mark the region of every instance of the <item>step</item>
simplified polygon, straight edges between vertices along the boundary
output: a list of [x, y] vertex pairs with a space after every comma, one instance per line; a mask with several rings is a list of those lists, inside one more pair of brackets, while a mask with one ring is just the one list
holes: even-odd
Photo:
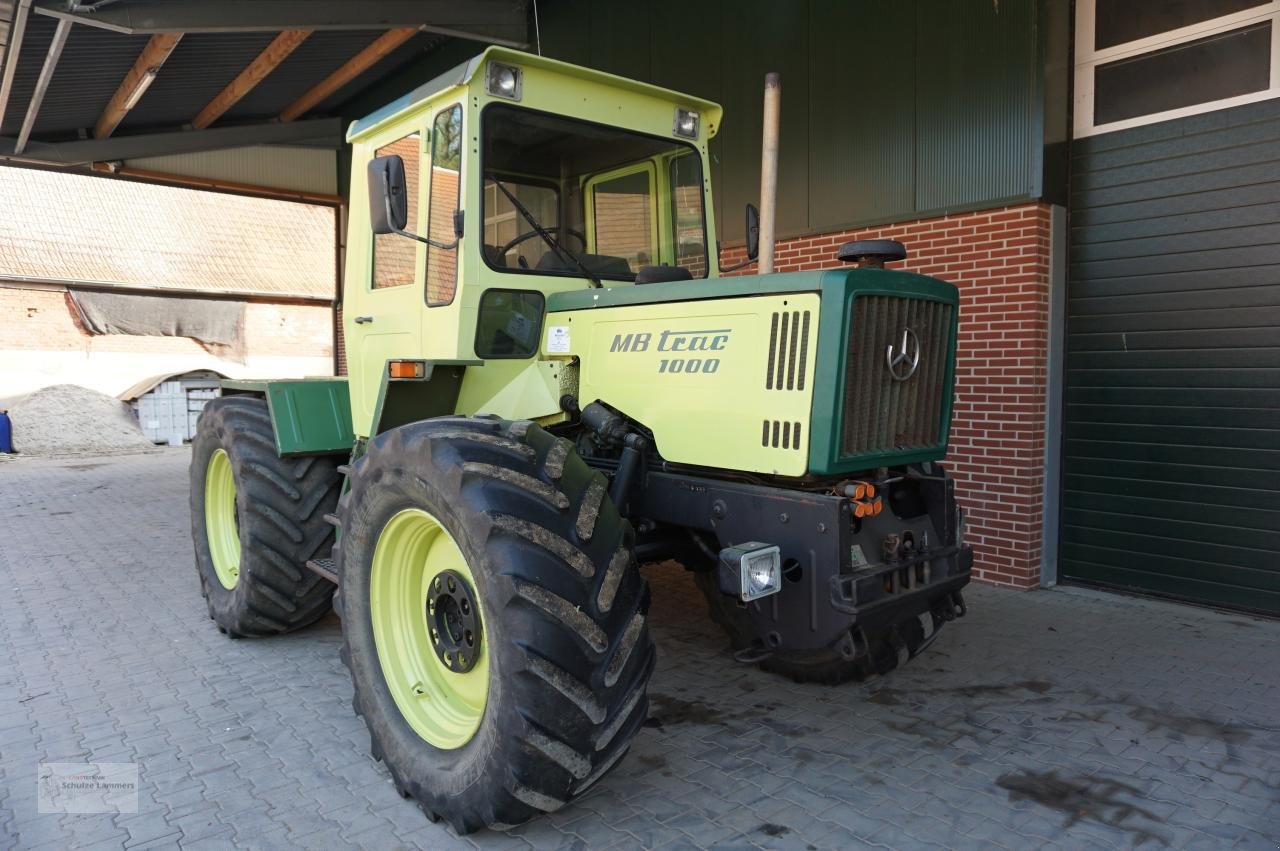
[[349, 465], [338, 465], [336, 469], [339, 474], [345, 476], [349, 475], [351, 469]]
[[338, 583], [338, 575], [336, 574], [334, 561], [328, 557], [321, 559], [313, 559], [306, 562], [307, 569], [336, 584]]

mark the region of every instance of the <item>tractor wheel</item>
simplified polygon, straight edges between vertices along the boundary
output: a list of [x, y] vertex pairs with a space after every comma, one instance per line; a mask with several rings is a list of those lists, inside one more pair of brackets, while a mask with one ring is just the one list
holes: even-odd
[[622, 757], [647, 714], [646, 688], [656, 657], [645, 618], [650, 597], [631, 550], [633, 533], [607, 496], [607, 479], [578, 458], [570, 443], [530, 423], [481, 418], [451, 417], [413, 423], [377, 436], [352, 471], [351, 488], [341, 499], [337, 564], [345, 644], [342, 655], [352, 674], [355, 709], [370, 730], [372, 756], [385, 762], [399, 792], [416, 800], [432, 820], [444, 817], [458, 833], [519, 823], [541, 813], [556, 810], [592, 785]]
[[190, 504], [196, 563], [209, 614], [221, 632], [234, 638], [277, 634], [309, 625], [330, 611], [334, 585], [304, 568], [306, 561], [330, 549], [334, 530], [323, 518], [335, 507], [341, 482], [334, 459], [327, 457], [280, 458], [276, 452], [273, 431], [265, 400], [246, 396], [228, 396], [211, 401], [203, 410], [192, 446]]
[[[797, 682], [835, 684], [887, 674], [898, 666], [900, 662], [920, 649], [926, 637], [920, 619], [912, 617], [897, 623], [881, 634], [868, 636], [867, 653], [849, 661], [835, 651], [827, 649], [775, 653], [761, 660], [759, 664], [762, 669], [786, 676]], [[734, 651], [743, 650], [759, 644], [758, 636], [738, 599], [720, 592], [714, 571], [694, 573], [696, 583], [706, 598], [711, 619], [721, 627], [729, 638]]]

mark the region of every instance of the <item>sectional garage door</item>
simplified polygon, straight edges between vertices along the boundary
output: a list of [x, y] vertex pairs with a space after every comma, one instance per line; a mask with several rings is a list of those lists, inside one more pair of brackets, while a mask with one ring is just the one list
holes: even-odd
[[1255, 104], [1073, 141], [1067, 340], [1063, 527], [1060, 569], [1064, 578], [1158, 593], [1213, 604], [1280, 614], [1280, 101]]

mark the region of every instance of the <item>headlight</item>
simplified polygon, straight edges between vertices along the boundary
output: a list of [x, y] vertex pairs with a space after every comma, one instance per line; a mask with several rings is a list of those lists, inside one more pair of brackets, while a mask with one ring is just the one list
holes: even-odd
[[486, 90], [490, 95], [519, 101], [522, 93], [522, 70], [517, 67], [491, 61], [488, 66], [486, 78]]
[[781, 564], [780, 547], [757, 542], [750, 542], [727, 548], [720, 552], [719, 583], [722, 592], [736, 596], [746, 602], [777, 593], [781, 587]]
[[675, 135], [691, 139], [696, 139], [699, 131], [699, 112], [682, 108], [677, 108], [675, 112], [673, 131]]

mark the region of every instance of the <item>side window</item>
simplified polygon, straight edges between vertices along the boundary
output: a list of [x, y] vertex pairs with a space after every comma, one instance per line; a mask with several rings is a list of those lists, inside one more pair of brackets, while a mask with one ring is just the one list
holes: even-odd
[[[459, 206], [461, 157], [462, 149], [462, 107], [455, 105], [439, 113], [433, 122], [430, 194], [427, 236], [441, 244], [455, 241], [454, 218]], [[426, 293], [428, 305], [451, 304], [457, 289], [457, 246], [447, 249], [427, 246]]]
[[[395, 234], [375, 234], [373, 241], [373, 255], [371, 284], [374, 289], [408, 285], [414, 282], [417, 242]], [[416, 132], [375, 150], [375, 156], [399, 155], [404, 163], [408, 204], [407, 231], [416, 232], [418, 208], [421, 155], [421, 134]]]
[[675, 248], [675, 265], [687, 268], [695, 279], [705, 277], [707, 273], [707, 251], [705, 235], [705, 219], [703, 207], [703, 191], [700, 160], [696, 155], [688, 154], [673, 159], [670, 164], [671, 206], [671, 217]]
[[489, 359], [529, 358], [537, 352], [545, 303], [543, 295], [537, 291], [489, 289], [482, 295], [478, 311], [475, 350], [478, 358]]
[[653, 184], [651, 172], [647, 169], [596, 182], [592, 188], [592, 205], [594, 212], [593, 236], [596, 254], [625, 258], [633, 273], [643, 267], [657, 264], [653, 210]]

